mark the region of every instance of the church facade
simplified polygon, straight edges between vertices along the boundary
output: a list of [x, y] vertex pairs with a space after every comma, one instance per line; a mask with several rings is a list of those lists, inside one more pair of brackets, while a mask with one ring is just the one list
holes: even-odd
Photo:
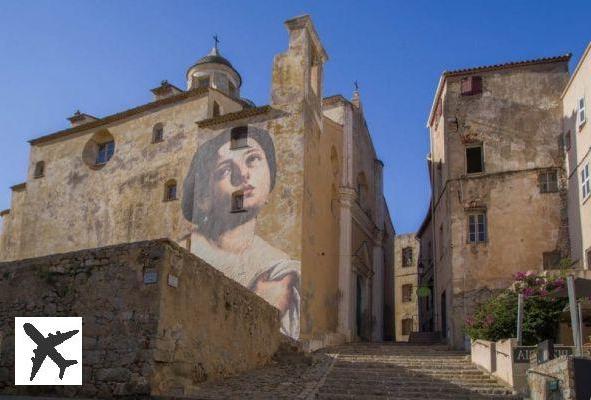
[[216, 47], [187, 70], [185, 91], [166, 81], [152, 90], [154, 101], [101, 118], [77, 111], [69, 120], [72, 127], [31, 140], [27, 181], [12, 187], [11, 209], [1, 211], [0, 261], [8, 261], [157, 238], [170, 238], [280, 309], [282, 333], [305, 341], [312, 349], [336, 342], [360, 339], [375, 340], [392, 335], [392, 327], [386, 324], [394, 297], [384, 278], [391, 276], [394, 230], [383, 195], [382, 162], [378, 161], [364, 117], [358, 90], [350, 100], [342, 96], [323, 97], [323, 66], [328, 57], [308, 15], [285, 21], [289, 34], [289, 50], [274, 57], [271, 102], [261, 107], [241, 97], [242, 76]]

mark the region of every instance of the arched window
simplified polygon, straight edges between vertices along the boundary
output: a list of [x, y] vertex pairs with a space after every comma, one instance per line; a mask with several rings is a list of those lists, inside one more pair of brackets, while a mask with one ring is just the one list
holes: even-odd
[[34, 178], [40, 178], [44, 176], [45, 169], [45, 165], [44, 161], [40, 161], [36, 163], [34, 171]]
[[242, 190], [241, 190], [234, 192], [232, 195], [231, 212], [238, 212], [245, 211], [244, 206], [244, 195]]
[[176, 180], [172, 179], [168, 181], [167, 181], [165, 185], [164, 201], [169, 201], [176, 200], [177, 198], [177, 184]]
[[91, 168], [97, 170], [104, 167], [114, 154], [115, 150], [115, 140], [108, 130], [102, 130], [95, 133], [87, 142], [83, 150], [82, 159]]
[[156, 143], [161, 142], [165, 139], [163, 139], [164, 132], [162, 123], [158, 123], [153, 127], [152, 136], [152, 143]]

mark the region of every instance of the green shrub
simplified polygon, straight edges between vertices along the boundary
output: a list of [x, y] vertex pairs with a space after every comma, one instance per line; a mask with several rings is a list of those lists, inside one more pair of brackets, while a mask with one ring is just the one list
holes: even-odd
[[565, 298], [555, 298], [547, 296], [553, 291], [565, 286], [565, 279], [560, 276], [543, 277], [532, 272], [515, 274], [515, 283], [511, 289], [507, 289], [478, 307], [472, 316], [468, 317], [465, 322], [465, 332], [473, 339], [480, 339], [492, 341], [516, 337], [518, 293], [522, 293], [524, 297], [523, 345], [534, 345], [546, 339], [556, 340], [558, 331], [559, 317], [569, 300]]

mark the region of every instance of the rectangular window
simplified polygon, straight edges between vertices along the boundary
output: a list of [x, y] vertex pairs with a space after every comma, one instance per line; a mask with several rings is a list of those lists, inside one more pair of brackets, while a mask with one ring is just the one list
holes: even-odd
[[479, 214], [469, 214], [469, 243], [475, 243], [484, 242], [487, 240], [486, 223], [486, 216], [483, 212]]
[[407, 247], [402, 249], [402, 266], [404, 267], [408, 267], [412, 266], [413, 262], [413, 250], [411, 247]]
[[479, 173], [484, 171], [482, 146], [480, 145], [478, 146], [466, 147], [466, 171], [468, 174], [475, 173]]
[[231, 132], [231, 136], [230, 149], [236, 149], [246, 147], [248, 146], [247, 140], [248, 136], [248, 126], [241, 126], [239, 127], [232, 128]]
[[244, 211], [244, 195], [242, 191], [239, 191], [232, 194], [232, 207], [231, 211], [233, 212], [237, 212]]
[[402, 335], [410, 335], [410, 334], [412, 330], [413, 320], [410, 318], [404, 318], [406, 319], [402, 319], [401, 323], [402, 331]]
[[165, 200], [168, 201], [176, 200], [177, 196], [177, 188], [176, 183], [171, 183], [166, 186]]
[[560, 266], [560, 259], [561, 259], [559, 251], [555, 250], [555, 251], [548, 252], [544, 252], [543, 255], [543, 266], [544, 270], [558, 269]]
[[462, 78], [461, 83], [461, 96], [468, 96], [482, 93], [482, 77], [478, 76], [471, 76], [469, 77]]
[[444, 248], [443, 243], [443, 224], [441, 224], [439, 228], [439, 234], [437, 246], [438, 256], [438, 257], [440, 260], [443, 256], [443, 252]]
[[584, 201], [587, 197], [588, 197], [591, 192], [591, 183], [589, 177], [589, 164], [586, 164], [582, 169], [581, 173], [582, 193]]
[[402, 285], [402, 302], [411, 302], [412, 300], [412, 289], [413, 285], [411, 284], [404, 284], [406, 285]]
[[585, 99], [586, 98], [582, 97], [579, 99], [578, 116], [578, 123], [580, 129], [583, 126], [586, 121], [585, 106]]
[[98, 145], [98, 150], [97, 154], [96, 163], [98, 165], [105, 164], [112, 156], [114, 152], [114, 141], [110, 141], [108, 142], [102, 143]]
[[591, 269], [591, 247], [586, 250], [586, 255], [587, 269]]
[[539, 183], [540, 193], [550, 193], [558, 191], [557, 172], [556, 170], [552, 171], [547, 171], [539, 173], [538, 179]]

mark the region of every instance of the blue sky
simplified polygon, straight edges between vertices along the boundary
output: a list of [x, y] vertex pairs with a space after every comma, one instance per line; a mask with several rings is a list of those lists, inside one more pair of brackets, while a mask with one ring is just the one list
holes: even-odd
[[282, 21], [306, 13], [311, 15], [330, 58], [325, 69], [325, 95], [340, 94], [350, 98], [355, 80], [359, 81], [366, 116], [378, 154], [385, 164], [385, 195], [398, 233], [416, 231], [428, 206], [429, 190], [425, 157], [428, 152], [428, 134], [425, 124], [440, 74], [445, 70], [572, 53], [571, 70], [591, 38], [591, 2], [582, 0], [570, 1], [567, 6], [559, 1], [358, 1], [270, 1], [187, 1], [175, 0], [51, 1], [1, 0], [0, 5], [0, 115], [0, 210], [10, 206], [10, 186], [25, 181], [29, 149], [27, 140], [67, 127], [67, 119], [77, 108], [100, 117], [151, 101], [150, 90], [165, 78], [182, 88], [185, 69], [210, 50], [214, 32], [220, 36], [222, 54], [232, 61], [244, 79], [242, 94], [260, 105], [269, 102], [271, 66], [274, 55], [287, 49], [287, 34]]

